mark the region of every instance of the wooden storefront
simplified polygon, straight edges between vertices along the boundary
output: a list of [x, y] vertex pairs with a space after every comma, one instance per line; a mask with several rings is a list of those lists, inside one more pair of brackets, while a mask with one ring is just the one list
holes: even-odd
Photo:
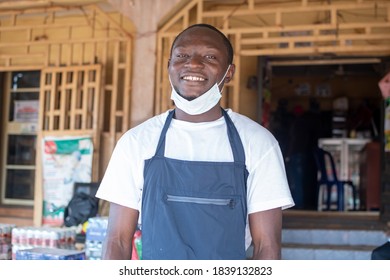
[[[92, 181], [98, 181], [107, 163], [114, 146], [120, 135], [129, 128], [131, 85], [133, 34], [134, 28], [128, 19], [103, 2], [99, 4], [94, 1], [81, 1], [86, 4], [71, 2], [67, 4], [44, 3], [40, 1], [15, 1], [14, 5], [0, 3], [0, 68], [3, 87], [1, 93], [2, 130], [1, 139], [1, 181], [2, 197], [0, 207], [0, 221], [25, 225], [40, 225], [42, 217], [42, 179], [41, 142], [44, 137], [55, 136], [90, 136], [94, 147], [92, 173]], [[39, 102], [39, 116], [36, 123], [16, 122], [12, 117], [13, 102], [28, 98]], [[30, 155], [28, 164], [10, 160], [11, 146], [15, 139], [20, 142], [26, 139], [31, 140], [27, 149], [34, 150]], [[7, 183], [18, 178], [8, 179], [16, 169], [20, 177], [26, 176], [23, 185], [30, 192], [21, 191], [15, 194], [7, 192]], [[28, 76], [35, 83], [33, 87], [17, 80]]]
[[[11, 7], [0, 4], [0, 70], [3, 87], [1, 93], [1, 163], [2, 191], [5, 184], [6, 156], [8, 135], [21, 130], [8, 121], [10, 96], [13, 91], [11, 80], [14, 74], [20, 71], [39, 71], [40, 82], [33, 90], [38, 92], [40, 106], [38, 127], [29, 134], [36, 137], [37, 149], [36, 160], [30, 168], [36, 171], [34, 197], [24, 204], [5, 203], [3, 198], [0, 204], [0, 222], [16, 221], [20, 224], [30, 224], [34, 217], [34, 224], [39, 225], [42, 211], [41, 164], [39, 160], [40, 140], [47, 136], [74, 135], [89, 135], [93, 138], [94, 150], [93, 181], [100, 180], [113, 148], [120, 135], [134, 124], [130, 113], [137, 108], [136, 102], [130, 102], [135, 84], [133, 69], [145, 67], [141, 60], [135, 64], [134, 46], [138, 39], [136, 28], [126, 15], [114, 10], [109, 3], [115, 1], [16, 1]], [[358, 0], [332, 1], [297, 0], [293, 1], [275, 0], [268, 1], [252, 0], [243, 1], [239, 0], [220, 1], [214, 0], [185, 0], [168, 2], [173, 6], [153, 35], [156, 42], [154, 85], [155, 92], [153, 100], [145, 99], [138, 102], [145, 103], [155, 102], [153, 114], [160, 113], [172, 107], [167, 69], [170, 47], [177, 33], [194, 23], [210, 23], [221, 29], [232, 41], [235, 52], [236, 73], [233, 81], [225, 86], [222, 105], [244, 114], [257, 121], [262, 122], [264, 94], [263, 86], [267, 81], [262, 79], [270, 70], [271, 62], [282, 58], [287, 64], [329, 60], [353, 59], [378, 60], [383, 75], [390, 67], [387, 58], [390, 54], [390, 1]], [[382, 145], [383, 165], [380, 215], [383, 221], [390, 221], [390, 157], [385, 153]], [[134, 9], [149, 9], [154, 0], [129, 1]], [[333, 213], [329, 222], [339, 225], [349, 213]], [[320, 216], [304, 211], [294, 214], [313, 221]], [[275, 109], [279, 96], [275, 93], [272, 97], [271, 110]], [[362, 224], [358, 213], [350, 213], [356, 224]], [[256, 79], [257, 87], [251, 87], [248, 83], [251, 77]], [[378, 217], [370, 214], [369, 223]], [[293, 225], [305, 220], [292, 220]], [[374, 92], [378, 98], [379, 91], [375, 87]]]
[[[368, 97], [383, 105], [377, 83], [390, 67], [388, 60], [390, 52], [390, 1], [368, 1], [362, 0], [340, 1], [312, 1], [308, 0], [286, 1], [211, 1], [194, 0], [188, 2], [172, 14], [161, 27], [158, 34], [158, 55], [156, 81], [155, 113], [160, 113], [173, 106], [169, 96], [170, 90], [166, 67], [171, 44], [177, 33], [193, 23], [209, 23], [221, 29], [231, 39], [235, 52], [236, 73], [234, 79], [224, 90], [222, 105], [245, 114], [261, 123], [262, 117], [263, 102], [266, 98], [263, 87], [268, 82], [263, 79], [270, 70], [272, 62], [280, 60], [287, 65], [299, 65], [357, 63], [367, 63], [374, 61], [379, 64], [376, 76], [363, 83], [371, 87]], [[293, 213], [286, 213], [287, 217], [291, 215], [297, 219], [286, 219], [286, 226], [295, 226], [300, 223], [308, 226], [315, 220], [321, 219], [336, 228], [347, 221], [352, 221], [350, 227], [356, 227], [355, 223], [371, 227], [380, 220], [384, 222], [390, 221], [390, 202], [388, 197], [390, 192], [388, 180], [390, 171], [389, 157], [382, 147], [381, 205], [378, 213], [356, 213], [331, 215], [297, 211]], [[249, 77], [256, 77], [258, 85], [255, 89], [248, 86]], [[275, 92], [270, 110], [275, 110], [278, 96]], [[331, 105], [332, 99], [324, 99], [320, 102]], [[360, 95], [356, 92], [349, 97], [356, 98]], [[300, 99], [294, 96], [295, 101]]]

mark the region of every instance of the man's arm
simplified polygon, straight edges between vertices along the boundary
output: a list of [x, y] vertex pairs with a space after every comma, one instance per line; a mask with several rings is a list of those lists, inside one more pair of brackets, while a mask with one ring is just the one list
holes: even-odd
[[269, 210], [263, 211], [249, 214], [249, 225], [253, 243], [254, 248], [253, 253], [253, 259], [265, 259], [272, 260], [281, 259], [281, 241], [282, 219], [282, 212], [281, 208], [277, 208]]
[[122, 206], [114, 203], [110, 203], [110, 207], [108, 225], [106, 238], [104, 242], [103, 247], [102, 259], [110, 260], [127, 260], [131, 259], [132, 245], [132, 239], [134, 234], [136, 230], [138, 219], [139, 214], [138, 210]]

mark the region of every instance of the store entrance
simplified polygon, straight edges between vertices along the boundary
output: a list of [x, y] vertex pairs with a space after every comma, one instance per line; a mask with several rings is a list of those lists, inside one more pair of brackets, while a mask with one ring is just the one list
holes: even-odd
[[[323, 58], [275, 58], [267, 60], [263, 73], [264, 88], [271, 92], [272, 98], [268, 100], [263, 98], [262, 109], [269, 107], [269, 115], [264, 117], [269, 118], [269, 129], [279, 141], [285, 161], [286, 171], [291, 189], [296, 205], [291, 211], [323, 211], [327, 193], [317, 185], [318, 171], [313, 150], [320, 146], [330, 152], [334, 159], [339, 179], [352, 181], [356, 188], [356, 198], [353, 198], [352, 188], [346, 188], [344, 194], [345, 212], [373, 212], [377, 214], [380, 207], [379, 197], [381, 164], [380, 153], [381, 141], [384, 132], [382, 123], [384, 102], [377, 85], [384, 73], [382, 60], [378, 58], [356, 57], [344, 57], [327, 59]], [[337, 200], [337, 191], [334, 187], [331, 192], [331, 210], [336, 210]], [[376, 163], [376, 170], [367, 170], [367, 162], [364, 162], [368, 157]], [[369, 195], [374, 192], [379, 194], [374, 199]], [[373, 152], [368, 145], [373, 143], [375, 147]], [[376, 183], [372, 183], [372, 178], [376, 178]], [[366, 203], [370, 198], [370, 204]], [[356, 202], [356, 208], [352, 207]]]

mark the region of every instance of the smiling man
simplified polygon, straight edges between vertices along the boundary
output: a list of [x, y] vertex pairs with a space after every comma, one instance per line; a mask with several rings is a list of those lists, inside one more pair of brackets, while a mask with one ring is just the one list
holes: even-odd
[[189, 27], [178, 35], [173, 43], [168, 67], [175, 109], [154, 117], [125, 133], [118, 142], [96, 196], [110, 202], [109, 224], [103, 250], [103, 259], [131, 259], [131, 241], [138, 222], [142, 228], [142, 259], [245, 259], [248, 246], [253, 243], [253, 259], [281, 259], [281, 240], [282, 210], [294, 205], [287, 182], [282, 156], [278, 143], [269, 131], [252, 120], [229, 109], [221, 109], [220, 100], [224, 84], [230, 82], [234, 75], [233, 50], [230, 42], [224, 34], [211, 25], [197, 24]]

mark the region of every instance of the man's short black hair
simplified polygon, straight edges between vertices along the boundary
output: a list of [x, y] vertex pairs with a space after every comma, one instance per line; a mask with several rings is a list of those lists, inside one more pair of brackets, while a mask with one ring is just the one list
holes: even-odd
[[231, 64], [232, 64], [233, 60], [233, 56], [234, 54], [232, 45], [230, 41], [226, 36], [225, 34], [220, 31], [220, 30], [213, 26], [208, 24], [201, 23], [199, 24], [195, 24], [188, 27], [179, 33], [174, 40], [172, 44], [170, 53], [172, 54], [173, 48], [178, 38], [186, 31], [192, 28], [197, 27], [203, 27], [208, 28], [218, 33], [221, 37], [222, 38], [227, 50], [228, 58], [228, 63]]

